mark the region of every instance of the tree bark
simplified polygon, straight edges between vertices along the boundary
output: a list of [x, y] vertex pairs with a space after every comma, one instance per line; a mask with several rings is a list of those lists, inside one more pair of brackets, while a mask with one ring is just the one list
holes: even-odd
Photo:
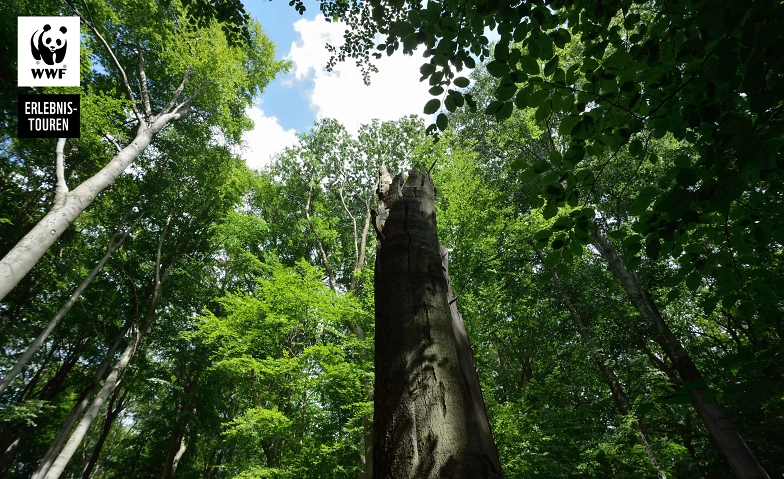
[[722, 406], [714, 398], [707, 398], [705, 393], [709, 391], [702, 375], [681, 343], [675, 336], [662, 317], [656, 306], [634, 272], [627, 269], [625, 263], [603, 231], [598, 226], [594, 231], [594, 245], [608, 264], [610, 269], [620, 281], [632, 304], [647, 324], [649, 328], [678, 373], [682, 382], [694, 385], [690, 392], [692, 405], [708, 432], [711, 438], [738, 478], [747, 479], [769, 479], [769, 476], [756, 459], [728, 418]]
[[404, 184], [401, 174], [385, 185], [383, 176], [379, 186], [380, 206], [379, 243], [375, 274], [376, 338], [373, 463], [375, 479], [438, 478], [501, 478], [502, 474], [497, 452], [492, 437], [468, 340], [450, 290], [447, 273], [436, 233], [434, 187], [429, 175], [412, 170]]

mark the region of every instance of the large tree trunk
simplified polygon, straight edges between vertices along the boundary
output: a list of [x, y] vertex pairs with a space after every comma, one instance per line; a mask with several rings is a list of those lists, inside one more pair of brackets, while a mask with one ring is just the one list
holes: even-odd
[[675, 336], [662, 317], [656, 306], [634, 272], [627, 269], [625, 263], [615, 249], [610, 240], [598, 226], [594, 231], [594, 245], [608, 264], [610, 269], [620, 281], [632, 304], [644, 320], [679, 374], [681, 381], [696, 386], [691, 389], [691, 402], [711, 438], [727, 461], [737, 477], [745, 479], [769, 479], [769, 476], [756, 459], [730, 421], [721, 405], [710, 395], [703, 377], [681, 343]]
[[[614, 402], [619, 411], [625, 416], [633, 416], [632, 412], [629, 406], [628, 398], [621, 382], [596, 343], [591, 332], [577, 308], [576, 303], [571, 296], [554, 268], [550, 268], [550, 273], [557, 287], [560, 291], [565, 304], [574, 323], [577, 328], [583, 342], [589, 350], [593, 360], [602, 374], [609, 388]], [[644, 448], [651, 464], [657, 472], [657, 479], [667, 479], [666, 474], [656, 456], [646, 430], [636, 417], [633, 420], [632, 426], [637, 434], [635, 438], [636, 442]], [[528, 242], [532, 247], [540, 261], [544, 263], [545, 257], [542, 251], [536, 247], [534, 241], [530, 240]]]
[[501, 478], [502, 474], [496, 448], [493, 442], [468, 341], [453, 300], [436, 231], [433, 184], [428, 174], [412, 170], [404, 185], [401, 174], [389, 182], [383, 174], [379, 187], [381, 202], [376, 224], [380, 245], [377, 255], [375, 276], [376, 340], [373, 463], [375, 479], [438, 478]]

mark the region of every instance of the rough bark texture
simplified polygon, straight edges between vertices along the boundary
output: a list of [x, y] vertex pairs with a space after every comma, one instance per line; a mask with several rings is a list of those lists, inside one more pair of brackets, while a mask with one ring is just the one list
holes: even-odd
[[[662, 317], [656, 306], [634, 272], [627, 269], [625, 263], [601, 228], [596, 228], [594, 235], [594, 245], [608, 264], [609, 268], [620, 281], [632, 304], [645, 321], [666, 355], [675, 367], [683, 383], [690, 381], [694, 384], [705, 384], [702, 375], [681, 343], [675, 336]], [[707, 399], [705, 393], [709, 391], [706, 386], [691, 389], [691, 403], [718, 449], [728, 462], [736, 477], [744, 479], [769, 479], [769, 476], [756, 459], [728, 418], [722, 406], [714, 398]]]
[[390, 181], [382, 174], [378, 192], [381, 200], [377, 227], [380, 245], [376, 260], [375, 281], [376, 335], [373, 466], [375, 479], [438, 478], [502, 478], [498, 456], [491, 434], [468, 341], [459, 315], [449, 295], [450, 289], [436, 232], [433, 183], [427, 174], [412, 170], [404, 185], [401, 174]]

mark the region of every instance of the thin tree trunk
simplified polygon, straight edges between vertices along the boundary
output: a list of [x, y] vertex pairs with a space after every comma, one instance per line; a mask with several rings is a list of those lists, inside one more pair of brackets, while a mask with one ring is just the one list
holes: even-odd
[[178, 464], [187, 447], [185, 432], [179, 423], [177, 423], [170, 439], [165, 460], [162, 479], [170, 479], [174, 476]]
[[404, 185], [401, 174], [385, 185], [383, 174], [379, 187], [380, 207], [379, 250], [377, 254], [375, 277], [376, 334], [373, 475], [375, 479], [438, 478], [502, 478], [498, 456], [491, 434], [468, 341], [450, 291], [448, 277], [436, 232], [433, 183], [427, 174], [412, 170]]
[[82, 474], [82, 479], [89, 479], [97, 464], [101, 456], [101, 452], [111, 430], [111, 426], [125, 407], [124, 401], [129, 389], [125, 388], [125, 391], [119, 396], [120, 389], [116, 389], [108, 405], [102, 430], [97, 441], [93, 448], [91, 455], [84, 468]]
[[154, 314], [158, 296], [161, 288], [157, 287], [148, 305], [148, 309], [143, 324], [135, 332], [133, 338], [126, 347], [118, 361], [115, 365], [101, 388], [74, 430], [60, 453], [46, 472], [42, 471], [37, 476], [46, 479], [58, 479], [85, 436], [110, 394], [118, 387], [127, 368], [131, 361]]
[[40, 477], [47, 471], [61, 450], [63, 445], [88, 404], [97, 385], [103, 379], [111, 364], [111, 359], [119, 348], [125, 335], [131, 326], [131, 320], [127, 321], [114, 342], [107, 352], [104, 359], [96, 371], [93, 383], [86, 388], [75, 404], [66, 420], [58, 431], [50, 446], [34, 474], [30, 477], [33, 479]]
[[[636, 433], [635, 441], [644, 448], [651, 464], [657, 472], [658, 479], [666, 479], [667, 477], [653, 450], [650, 440], [645, 429], [639, 421], [633, 414], [629, 406], [628, 398], [622, 384], [612, 367], [608, 365], [607, 361], [590, 332], [570, 295], [561, 281], [559, 276], [554, 268], [548, 268], [557, 288], [561, 291], [562, 298], [579, 333], [583, 342], [588, 349], [610, 390], [615, 405], [622, 414], [633, 419], [632, 426]], [[527, 241], [532, 247], [540, 261], [544, 263], [545, 257], [541, 249], [537, 248], [532, 240]]]
[[[50, 461], [51, 456], [59, 450], [54, 443], [34, 475], [32, 479], [58, 479], [68, 462], [76, 451], [92, 423], [108, 397], [119, 384], [144, 334], [155, 316], [155, 311], [162, 289], [164, 279], [182, 251], [182, 248], [175, 254], [168, 268], [162, 269], [162, 251], [164, 243], [168, 234], [173, 213], [170, 213], [158, 241], [153, 278], [153, 286], [141, 324], [135, 331], [132, 339], [126, 347], [123, 353], [105, 381], [103, 386], [94, 399], [54, 461]], [[61, 428], [61, 432], [68, 433], [70, 429]], [[55, 442], [62, 440], [59, 432]]]
[[312, 196], [312, 187], [308, 192], [307, 200], [305, 208], [305, 214], [310, 228], [316, 240], [318, 248], [323, 260], [326, 271], [327, 271], [330, 288], [335, 292], [337, 292], [335, 277], [334, 273], [329, 263], [327, 254], [320, 236], [316, 230], [310, 216], [309, 210]]
[[179, 462], [187, 447], [186, 437], [187, 427], [187, 422], [184, 421], [185, 412], [193, 408], [193, 395], [198, 383], [198, 377], [194, 378], [192, 374], [187, 375], [187, 384], [184, 390], [184, 394], [186, 399], [182, 402], [178, 401], [178, 405], [176, 411], [175, 423], [168, 447], [163, 469], [162, 479], [170, 479], [174, 476]]
[[674, 335], [634, 272], [628, 270], [623, 260], [617, 252], [607, 236], [597, 227], [594, 231], [594, 245], [608, 264], [610, 269], [620, 281], [632, 304], [647, 324], [677, 371], [683, 383], [690, 382], [696, 386], [691, 391], [691, 402], [710, 436], [738, 478], [747, 479], [769, 479], [769, 476], [756, 459], [728, 418], [721, 405], [713, 398], [706, 395], [709, 391], [702, 375], [678, 339]]
[[[83, 292], [91, 283], [101, 270], [114, 252], [119, 248], [130, 233], [144, 216], [142, 212], [133, 223], [118, 240], [116, 231], [109, 242], [106, 252], [103, 256], [78, 287], [73, 292], [69, 298], [61, 307], [43, 330], [35, 339], [25, 351], [12, 368], [0, 382], [0, 396], [13, 379], [22, 371], [29, 361], [38, 350], [61, 320], [65, 315], [77, 301]], [[125, 216], [121, 223], [124, 223]]]

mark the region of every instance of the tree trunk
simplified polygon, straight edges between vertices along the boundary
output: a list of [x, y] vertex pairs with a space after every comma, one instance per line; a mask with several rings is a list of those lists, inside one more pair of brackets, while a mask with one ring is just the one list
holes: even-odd
[[85, 389], [80, 397], [75, 404], [66, 420], [58, 431], [34, 474], [31, 477], [35, 479], [42, 476], [49, 468], [59, 453], [65, 441], [83, 412], [88, 405], [93, 392], [108, 370], [111, 363], [111, 359], [119, 348], [124, 337], [131, 325], [130, 319], [125, 324], [116, 339], [107, 352], [105, 358], [96, 370], [94, 382]]
[[710, 436], [738, 478], [749, 479], [769, 479], [768, 475], [756, 459], [728, 418], [721, 405], [713, 398], [706, 395], [709, 391], [702, 375], [682, 345], [665, 322], [656, 306], [634, 272], [628, 270], [623, 260], [617, 252], [607, 236], [597, 227], [594, 231], [594, 245], [608, 264], [610, 269], [620, 281], [632, 304], [644, 320], [679, 374], [681, 381], [694, 386], [690, 391], [692, 404]]
[[0, 260], [0, 302], [13, 288], [35, 265], [60, 236], [92, 202], [101, 192], [110, 186], [123, 172], [146, 148], [155, 136], [169, 123], [186, 115], [190, 108], [190, 103], [186, 102], [172, 112], [158, 115], [150, 125], [144, 123], [139, 126], [136, 136], [132, 142], [115, 155], [109, 163], [93, 176], [89, 178], [72, 191], [62, 194], [51, 210]]
[[[123, 353], [105, 381], [103, 386], [91, 403], [81, 420], [78, 424], [47, 472], [41, 471], [37, 476], [46, 479], [58, 479], [85, 436], [110, 394], [118, 387], [127, 368], [136, 351], [149, 322], [145, 320], [145, 324], [135, 331], [133, 338], [126, 347]], [[155, 301], [151, 301], [150, 307], [154, 313]]]
[[82, 472], [82, 479], [89, 479], [94, 470], [97, 463], [101, 456], [101, 452], [111, 430], [111, 426], [125, 407], [124, 400], [128, 393], [128, 388], [120, 395], [120, 389], [116, 389], [108, 405], [103, 427], [99, 437], [94, 446], [90, 457]]
[[[589, 350], [593, 360], [602, 374], [610, 390], [614, 402], [619, 411], [625, 416], [633, 416], [626, 393], [622, 384], [600, 350], [583, 319], [570, 295], [562, 283], [558, 274], [554, 268], [550, 268], [550, 273], [557, 287], [560, 291], [565, 304], [574, 323], [577, 328], [583, 342]], [[657, 479], [666, 479], [667, 477], [653, 450], [650, 440], [645, 429], [636, 417], [633, 420], [632, 426], [637, 434], [635, 438], [636, 442], [644, 448], [651, 464], [657, 472]], [[530, 240], [528, 242], [532, 247], [540, 261], [544, 263], [545, 257], [542, 251], [536, 247], [534, 241]]]
[[187, 447], [186, 433], [188, 424], [185, 418], [187, 412], [193, 408], [193, 396], [198, 384], [198, 376], [193, 378], [193, 374], [188, 374], [187, 379], [187, 384], [184, 390], [184, 398], [182, 402], [178, 400], [178, 404], [176, 408], [175, 424], [170, 439], [164, 464], [162, 479], [171, 479], [175, 474], [179, 461], [184, 454]]
[[433, 183], [427, 174], [412, 170], [404, 184], [400, 174], [388, 183], [382, 174], [379, 190], [381, 200], [377, 226], [380, 245], [377, 255], [375, 275], [376, 338], [373, 467], [375, 479], [438, 478], [501, 478], [502, 472], [486, 415], [472, 355], [462, 322], [450, 293], [448, 278], [436, 231]]
[[[0, 396], [13, 379], [21, 372], [32, 357], [46, 340], [60, 321], [76, 302], [84, 291], [98, 274], [114, 252], [119, 248], [130, 233], [144, 216], [143, 212], [118, 240], [116, 232], [109, 241], [106, 252], [87, 276], [82, 282], [73, 292], [69, 298], [61, 307], [43, 330], [35, 339], [25, 351], [12, 368], [0, 382]], [[125, 221], [124, 217], [121, 225]]]

